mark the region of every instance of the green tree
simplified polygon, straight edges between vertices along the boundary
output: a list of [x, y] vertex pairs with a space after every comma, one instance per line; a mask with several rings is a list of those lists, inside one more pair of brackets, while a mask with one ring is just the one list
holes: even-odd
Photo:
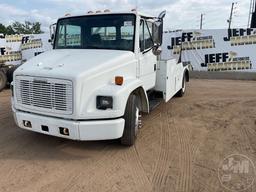
[[12, 27], [11, 25], [10, 25], [6, 27], [6, 34], [9, 35], [15, 34], [15, 32]]
[[39, 34], [44, 32], [41, 30], [41, 24], [38, 22], [36, 22], [32, 24], [32, 28], [31, 29], [34, 34]]
[[12, 25], [12, 27], [15, 32], [15, 33], [22, 34], [36, 34], [43, 33], [43, 31], [41, 29], [41, 24], [38, 22], [36, 22], [32, 23], [34, 22], [25, 21], [25, 23], [21, 23], [16, 21]]
[[38, 22], [32, 22], [26, 21], [23, 23], [16, 21], [14, 23], [8, 26], [4, 26], [4, 25], [0, 23], [0, 33], [7, 34], [7, 35], [16, 34], [39, 34], [44, 32], [41, 29], [41, 24]]
[[0, 33], [6, 34], [6, 27], [2, 24], [0, 22]]

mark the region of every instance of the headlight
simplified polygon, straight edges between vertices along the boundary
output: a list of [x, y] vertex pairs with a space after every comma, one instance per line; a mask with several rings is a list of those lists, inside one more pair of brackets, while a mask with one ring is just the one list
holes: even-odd
[[97, 104], [96, 102], [97, 109], [104, 110], [109, 109], [113, 109], [113, 97], [109, 96], [97, 96], [97, 100], [96, 98], [97, 102], [96, 100]]

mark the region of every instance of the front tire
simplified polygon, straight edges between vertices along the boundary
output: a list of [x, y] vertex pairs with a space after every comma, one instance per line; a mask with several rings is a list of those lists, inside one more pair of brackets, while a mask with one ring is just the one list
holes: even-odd
[[132, 95], [129, 96], [127, 103], [124, 117], [125, 121], [124, 133], [121, 139], [121, 144], [127, 146], [133, 146], [137, 137], [139, 126], [139, 108], [138, 101], [136, 96], [132, 94]]
[[0, 93], [6, 86], [7, 82], [7, 78], [5, 74], [1, 69], [0, 72]]

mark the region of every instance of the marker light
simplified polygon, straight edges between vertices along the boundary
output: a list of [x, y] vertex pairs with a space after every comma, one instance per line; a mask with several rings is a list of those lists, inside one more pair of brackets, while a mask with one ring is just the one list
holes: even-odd
[[116, 76], [115, 79], [115, 84], [120, 86], [123, 85], [124, 79], [122, 76]]

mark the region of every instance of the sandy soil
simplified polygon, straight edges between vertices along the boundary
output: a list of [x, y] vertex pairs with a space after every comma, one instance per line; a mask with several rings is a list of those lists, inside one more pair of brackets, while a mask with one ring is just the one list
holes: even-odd
[[[136, 146], [129, 148], [125, 148], [119, 145], [117, 141], [89, 142], [75, 142], [25, 131], [16, 127], [12, 117], [10, 103], [10, 94], [9, 90], [0, 93], [0, 192], [18, 192], [40, 191], [45, 192], [69, 191], [116, 192], [122, 191], [131, 192], [135, 191], [142, 192], [158, 191], [179, 192], [214, 192], [227, 191], [221, 185], [218, 178], [218, 167], [225, 157], [231, 154], [242, 154], [248, 156], [256, 165], [256, 82], [236, 81], [192, 80], [184, 98], [175, 98], [167, 104], [162, 104], [153, 112], [143, 118], [144, 125], [139, 134]], [[256, 192], [255, 184], [246, 191]]]

